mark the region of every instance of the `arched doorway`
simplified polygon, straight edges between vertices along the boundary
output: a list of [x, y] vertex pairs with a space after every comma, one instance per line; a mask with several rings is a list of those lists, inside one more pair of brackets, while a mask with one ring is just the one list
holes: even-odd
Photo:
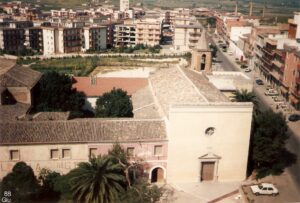
[[164, 169], [160, 167], [157, 167], [153, 169], [151, 173], [151, 183], [159, 183], [164, 181]]
[[205, 70], [206, 62], [206, 54], [203, 54], [201, 57], [200, 70]]

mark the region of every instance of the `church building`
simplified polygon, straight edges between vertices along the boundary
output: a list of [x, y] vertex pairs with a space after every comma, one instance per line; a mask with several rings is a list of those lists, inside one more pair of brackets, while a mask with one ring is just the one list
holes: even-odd
[[[253, 104], [249, 103], [239, 103], [233, 102], [216, 88], [207, 78], [207, 74], [211, 74], [211, 54], [206, 41], [204, 30], [199, 43], [192, 53], [192, 59], [191, 66], [187, 67], [181, 63], [171, 65], [167, 68], [155, 69], [149, 76], [146, 82], [133, 92], [132, 97], [134, 118], [117, 118], [109, 119], [101, 118], [69, 119], [65, 113], [41, 112], [28, 119], [26, 115], [18, 115], [15, 120], [10, 120], [1, 119], [0, 126], [0, 179], [8, 173], [16, 162], [24, 161], [31, 165], [37, 175], [42, 168], [47, 168], [65, 174], [79, 163], [88, 160], [91, 155], [105, 154], [117, 142], [123, 146], [131, 160], [143, 162], [145, 172], [149, 174], [149, 182], [165, 182], [170, 183], [212, 181], [240, 181], [246, 178], [247, 165]], [[8, 106], [0, 104], [0, 112]], [[0, 75], [4, 73], [1, 66]]]

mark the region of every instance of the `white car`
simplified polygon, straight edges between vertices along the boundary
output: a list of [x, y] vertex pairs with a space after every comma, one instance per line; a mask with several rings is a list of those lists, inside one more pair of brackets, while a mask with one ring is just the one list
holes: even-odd
[[251, 69], [249, 68], [247, 68], [243, 71], [247, 72], [251, 72]]
[[275, 196], [279, 194], [279, 192], [277, 188], [272, 184], [268, 183], [262, 183], [262, 184], [250, 186], [251, 189], [253, 193], [254, 194], [258, 196], [259, 195], [271, 195]]
[[264, 93], [266, 96], [279, 96], [279, 94], [276, 90], [272, 89], [270, 89], [268, 90]]

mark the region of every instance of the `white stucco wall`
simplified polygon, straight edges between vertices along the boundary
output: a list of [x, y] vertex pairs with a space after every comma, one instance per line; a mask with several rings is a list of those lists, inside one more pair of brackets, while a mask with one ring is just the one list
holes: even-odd
[[252, 29], [252, 27], [232, 27], [230, 33], [230, 40], [231, 40], [235, 42], [237, 42], [239, 39], [239, 37], [245, 34], [250, 34]]
[[42, 32], [43, 32], [43, 54], [45, 55], [54, 54], [55, 52], [55, 40], [54, 29], [50, 29], [44, 28]]
[[[89, 154], [88, 145], [86, 144], [68, 144], [64, 145], [54, 144], [49, 144], [47, 145], [32, 145], [0, 146], [1, 161], [0, 164], [0, 178], [4, 176], [9, 172], [10, 172], [14, 165], [19, 161], [23, 161], [30, 165], [33, 169], [37, 176], [42, 168], [46, 168], [58, 172], [62, 173], [66, 173], [70, 170], [76, 167], [79, 162], [88, 161]], [[10, 150], [19, 150], [20, 155], [20, 159], [14, 161], [10, 160]], [[50, 158], [50, 149], [59, 149], [59, 153], [60, 155], [59, 159], [54, 160]], [[71, 149], [71, 158], [67, 159], [62, 158], [62, 149]]]
[[[222, 181], [237, 181], [244, 180], [246, 176], [249, 143], [252, 114], [252, 104], [237, 104], [232, 103], [228, 105], [205, 105], [186, 107], [175, 107], [171, 108], [170, 112], [168, 156], [168, 170], [167, 175], [169, 183], [184, 182], [200, 182], [200, 157], [206, 154], [213, 154], [220, 156], [219, 163], [216, 167], [216, 173], [215, 180]], [[215, 133], [210, 136], [205, 135], [205, 130], [209, 127], [215, 127]]]

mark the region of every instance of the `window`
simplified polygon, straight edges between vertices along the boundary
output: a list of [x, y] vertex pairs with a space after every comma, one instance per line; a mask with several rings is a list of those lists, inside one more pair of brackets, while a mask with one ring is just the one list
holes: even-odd
[[127, 156], [132, 157], [134, 156], [134, 147], [128, 147], [127, 150]]
[[90, 148], [89, 151], [89, 157], [96, 157], [97, 155], [97, 148]]
[[157, 156], [162, 156], [162, 145], [158, 145], [154, 147], [154, 155]]
[[62, 152], [62, 158], [67, 159], [71, 158], [71, 150], [69, 149], [63, 149]]
[[59, 159], [59, 150], [57, 149], [52, 149], [50, 150], [51, 158], [52, 159]]
[[18, 156], [20, 156], [19, 151], [20, 150], [10, 150], [10, 159], [13, 160], [19, 160], [20, 157]]

